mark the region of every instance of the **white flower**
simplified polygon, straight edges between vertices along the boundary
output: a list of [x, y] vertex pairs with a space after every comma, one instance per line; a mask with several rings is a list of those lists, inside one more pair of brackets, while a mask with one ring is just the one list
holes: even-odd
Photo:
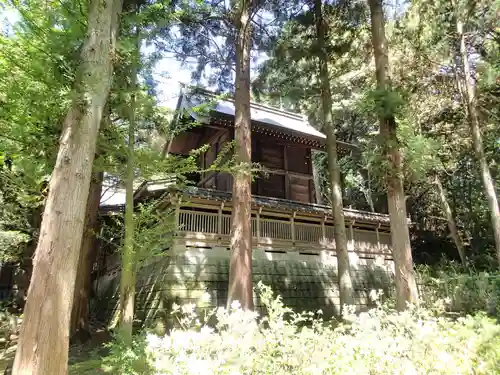
[[162, 343], [162, 339], [158, 336], [153, 334], [149, 334], [148, 332], [146, 339], [148, 346], [152, 348], [160, 348]]
[[239, 301], [235, 300], [236, 301], [232, 301], [231, 305], [231, 309], [234, 310], [239, 310], [241, 307], [241, 305]]
[[182, 313], [185, 314], [191, 313], [195, 310], [196, 306], [194, 303], [189, 303], [182, 306]]
[[200, 300], [202, 303], [206, 303], [210, 302], [211, 298], [210, 294], [207, 292], [205, 292], [205, 294], [204, 292], [200, 298]]
[[176, 303], [174, 302], [172, 305], [172, 310], [175, 311], [176, 311], [180, 309], [180, 306]]
[[209, 335], [213, 333], [214, 331], [213, 329], [207, 326], [203, 326], [200, 330], [200, 333], [203, 335]]

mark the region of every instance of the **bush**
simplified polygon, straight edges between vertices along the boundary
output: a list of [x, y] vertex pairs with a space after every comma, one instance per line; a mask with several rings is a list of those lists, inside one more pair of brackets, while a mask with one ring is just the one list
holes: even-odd
[[11, 344], [17, 337], [19, 330], [21, 322], [20, 317], [16, 315], [11, 313], [7, 310], [0, 306], [0, 344], [3, 344], [3, 349], [7, 350], [7, 349]]
[[459, 267], [455, 267], [452, 263], [442, 265], [436, 270], [423, 266], [419, 267], [418, 271], [420, 296], [426, 305], [431, 305], [440, 300], [446, 301], [445, 307], [447, 311], [459, 313], [473, 313], [481, 311], [485, 311], [494, 316], [500, 317], [499, 297], [500, 285], [500, 276], [498, 273], [478, 272], [473, 272], [467, 273]]
[[[219, 309], [201, 319], [197, 315], [193, 304], [173, 309], [181, 328], [174, 329], [163, 337], [150, 333], [138, 337], [134, 347], [141, 352], [132, 353], [119, 345], [110, 353], [115, 359], [107, 359], [106, 364], [113, 364], [112, 372], [119, 374], [146, 374], [206, 375], [215, 374], [226, 375], [260, 374], [264, 375], [307, 374], [451, 374], [495, 374], [500, 366], [500, 327], [484, 315], [469, 316], [453, 320], [440, 316], [442, 306], [431, 309], [412, 308], [400, 314], [382, 305], [358, 316], [353, 312], [347, 316], [344, 323], [325, 322], [314, 317], [317, 313], [296, 314], [282, 304], [280, 297], [274, 298], [269, 288], [259, 285], [262, 300], [267, 309], [267, 316], [259, 319], [255, 313], [241, 311], [236, 303], [229, 310]], [[204, 323], [217, 318], [213, 326]], [[132, 364], [141, 362], [140, 371]]]

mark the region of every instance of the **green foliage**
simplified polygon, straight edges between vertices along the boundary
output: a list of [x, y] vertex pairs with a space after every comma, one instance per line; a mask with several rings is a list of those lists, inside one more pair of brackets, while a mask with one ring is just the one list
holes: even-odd
[[0, 258], [4, 261], [18, 261], [27, 243], [33, 240], [37, 234], [40, 212], [46, 193], [46, 185], [55, 159], [59, 135], [70, 100], [69, 94], [79, 60], [79, 52], [86, 29], [84, 21], [87, 10], [84, 4], [72, 1], [52, 2], [30, 0], [21, 2], [15, 1], [7, 3], [18, 12], [21, 21], [12, 28], [10, 34], [0, 34], [0, 237]]
[[478, 312], [483, 311], [500, 318], [500, 274], [497, 272], [472, 272], [470, 266], [464, 269], [464, 266], [450, 262], [445, 262], [433, 267], [425, 266], [419, 266], [417, 274], [419, 278], [419, 283], [422, 299], [425, 304], [431, 305], [439, 301], [443, 301], [443, 305], [446, 311], [462, 314]]
[[0, 230], [0, 262], [12, 262], [19, 261], [22, 256], [25, 245], [29, 242], [30, 236], [24, 233], [17, 231], [6, 231]]
[[396, 89], [383, 90], [379, 89], [373, 89], [375, 90], [370, 90], [366, 93], [364, 98], [361, 102], [363, 105], [361, 109], [368, 113], [373, 113], [382, 118], [388, 118], [392, 116], [396, 117], [400, 114], [405, 104], [403, 97]]
[[[173, 313], [178, 315], [181, 326], [162, 337], [152, 334], [143, 335], [137, 340], [133, 349], [122, 348], [119, 342], [112, 344], [110, 356], [104, 359], [102, 363], [111, 364], [106, 370], [119, 374], [137, 374], [136, 361], [148, 360], [148, 369], [142, 373], [163, 374], [320, 374], [443, 374], [456, 375], [473, 373], [486, 375], [496, 373], [500, 360], [498, 347], [492, 344], [500, 342], [500, 327], [491, 320], [481, 315], [452, 319], [441, 316], [442, 310], [439, 305], [426, 309], [414, 307], [401, 313], [380, 305], [376, 308], [359, 315], [348, 314], [344, 323], [333, 324], [314, 317], [316, 313], [293, 314], [267, 287], [259, 284], [261, 299], [267, 311], [266, 315], [259, 319], [256, 313], [242, 311], [235, 302], [228, 311], [220, 307], [207, 317], [200, 317], [195, 313], [194, 305], [174, 306]], [[209, 325], [207, 321], [216, 321], [215, 325]]]
[[151, 256], [157, 255], [165, 249], [171, 246], [172, 237], [167, 234], [173, 233], [175, 229], [174, 213], [172, 209], [162, 210], [158, 210], [158, 202], [153, 202], [146, 204], [140, 204], [135, 213], [134, 250], [138, 256], [135, 260], [140, 261]]
[[[358, 145], [360, 152], [349, 151], [340, 161], [344, 178], [344, 205], [356, 208], [386, 212], [384, 180], [388, 165], [378, 138], [377, 116], [396, 115], [409, 213], [414, 224], [415, 238], [425, 252], [434, 243], [447, 243], [448, 232], [440, 200], [432, 181], [436, 175], [442, 180], [461, 235], [470, 251], [484, 266], [488, 266], [488, 255], [493, 241], [490, 221], [479, 170], [472, 152], [466, 111], [456, 80], [461, 71], [457, 57], [455, 16], [463, 17], [467, 34], [466, 40], [478, 85], [478, 104], [482, 113], [481, 122], [486, 155], [493, 175], [498, 177], [500, 128], [498, 124], [499, 115], [498, 86], [499, 58], [497, 16], [500, 3], [483, 1], [437, 1], [420, 0], [413, 1], [386, 20], [392, 88], [388, 93], [375, 89], [369, 28], [362, 2], [350, 2], [338, 4], [326, 13], [331, 44], [329, 50], [330, 84], [334, 102], [334, 114], [337, 139]], [[304, 113], [319, 129], [318, 112], [319, 95], [316, 58], [311, 16], [307, 9], [283, 26], [276, 45], [254, 83], [254, 89], [263, 101]], [[326, 162], [318, 163], [321, 178], [326, 180]], [[328, 198], [328, 184], [322, 183], [323, 195]], [[441, 247], [434, 248], [439, 260]]]
[[147, 343], [143, 338], [139, 337], [135, 338], [132, 342], [132, 344], [126, 343], [117, 336], [111, 344], [105, 344], [105, 347], [109, 350], [109, 354], [102, 359], [102, 369], [104, 372], [118, 375], [142, 375], [153, 374], [152, 370], [148, 361], [149, 357], [145, 354], [147, 347]]
[[[134, 212], [134, 217], [135, 229], [133, 235], [133, 246], [134, 258], [136, 265], [145, 260], [150, 259], [155, 256], [160, 256], [164, 250], [170, 247], [173, 239], [172, 235], [175, 229], [175, 218], [173, 209], [161, 207], [163, 200], [152, 200], [146, 203], [140, 203], [136, 208]], [[105, 230], [100, 236], [101, 240], [106, 242], [109, 241], [112, 246], [116, 246], [120, 238], [123, 239], [125, 229], [123, 213], [114, 215], [109, 223], [105, 226]], [[123, 252], [123, 241], [118, 250]]]
[[11, 335], [17, 335], [19, 331], [20, 325], [22, 320], [19, 316], [2, 309], [0, 312], [0, 338], [8, 342], [11, 341]]
[[437, 156], [440, 145], [436, 140], [415, 131], [414, 123], [402, 118], [398, 123], [398, 138], [401, 139], [404, 145], [403, 150], [404, 165], [406, 181], [411, 182], [425, 179], [428, 174], [440, 166], [439, 159]]
[[[438, 153], [440, 146], [438, 142], [430, 137], [419, 132], [415, 119], [411, 117], [404, 99], [395, 90], [384, 92], [375, 90], [369, 92], [360, 102], [360, 110], [370, 117], [374, 113], [381, 117], [396, 116], [397, 127], [396, 131], [402, 158], [404, 180], [408, 183], [425, 180], [430, 172], [440, 167]], [[371, 171], [371, 175], [375, 178], [374, 182], [383, 187], [386, 174], [391, 171], [383, 150], [388, 141], [378, 136], [373, 136], [363, 148], [363, 164]]]

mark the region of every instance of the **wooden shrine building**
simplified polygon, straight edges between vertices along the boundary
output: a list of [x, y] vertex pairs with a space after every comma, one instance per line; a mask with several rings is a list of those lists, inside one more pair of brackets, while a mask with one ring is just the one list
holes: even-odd
[[[252, 185], [252, 220], [254, 281], [262, 280], [282, 295], [287, 305], [298, 308], [320, 308], [334, 315], [338, 299], [335, 246], [331, 207], [316, 204], [311, 155], [313, 150], [324, 150], [326, 137], [307, 122], [302, 116], [263, 105], [251, 103], [252, 132], [252, 161], [260, 164], [267, 171], [255, 179]], [[198, 301], [208, 293], [208, 306], [223, 305], [227, 294], [227, 280], [232, 202], [232, 176], [226, 172], [209, 171], [198, 176], [191, 187], [177, 188], [168, 180], [147, 181], [136, 190], [135, 199], [140, 201], [152, 197], [163, 197], [175, 206], [176, 231], [173, 244], [168, 251], [167, 260], [149, 264], [138, 282], [150, 283], [150, 275], [162, 272], [163, 307], [171, 302]], [[175, 120], [187, 128], [164, 147], [168, 153], [184, 155], [204, 145], [210, 145], [199, 159], [200, 167], [208, 168], [234, 136], [234, 100], [218, 98], [205, 90], [192, 93], [183, 93], [178, 100], [178, 115]], [[345, 215], [352, 271], [356, 278], [359, 295], [356, 301], [359, 308], [368, 305], [368, 289], [386, 287], [393, 269], [389, 219], [388, 215], [349, 209], [345, 209]], [[117, 275], [110, 270], [100, 287], [102, 293]], [[144, 321], [151, 317], [154, 303], [144, 301]], [[352, 146], [339, 142], [339, 149], [345, 151]], [[198, 126], [190, 126], [190, 122], [197, 122]]]

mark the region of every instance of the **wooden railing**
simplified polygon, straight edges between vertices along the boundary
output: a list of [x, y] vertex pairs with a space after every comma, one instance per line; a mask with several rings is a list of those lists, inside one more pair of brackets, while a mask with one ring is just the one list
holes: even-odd
[[[292, 217], [280, 217], [272, 218], [268, 215], [265, 216], [258, 212], [252, 216], [252, 233], [254, 244], [275, 248], [284, 247], [288, 249], [305, 249], [314, 250], [327, 249], [334, 250], [335, 246], [333, 226], [331, 222], [319, 219], [315, 222], [308, 218], [308, 222]], [[224, 242], [228, 241], [231, 229], [231, 215], [222, 212], [218, 213], [179, 209], [177, 213], [178, 235], [193, 240], [208, 242]], [[376, 227], [372, 230], [356, 228], [351, 222], [347, 227], [348, 245], [349, 250], [360, 253], [372, 253], [391, 256], [390, 233], [379, 231]]]

